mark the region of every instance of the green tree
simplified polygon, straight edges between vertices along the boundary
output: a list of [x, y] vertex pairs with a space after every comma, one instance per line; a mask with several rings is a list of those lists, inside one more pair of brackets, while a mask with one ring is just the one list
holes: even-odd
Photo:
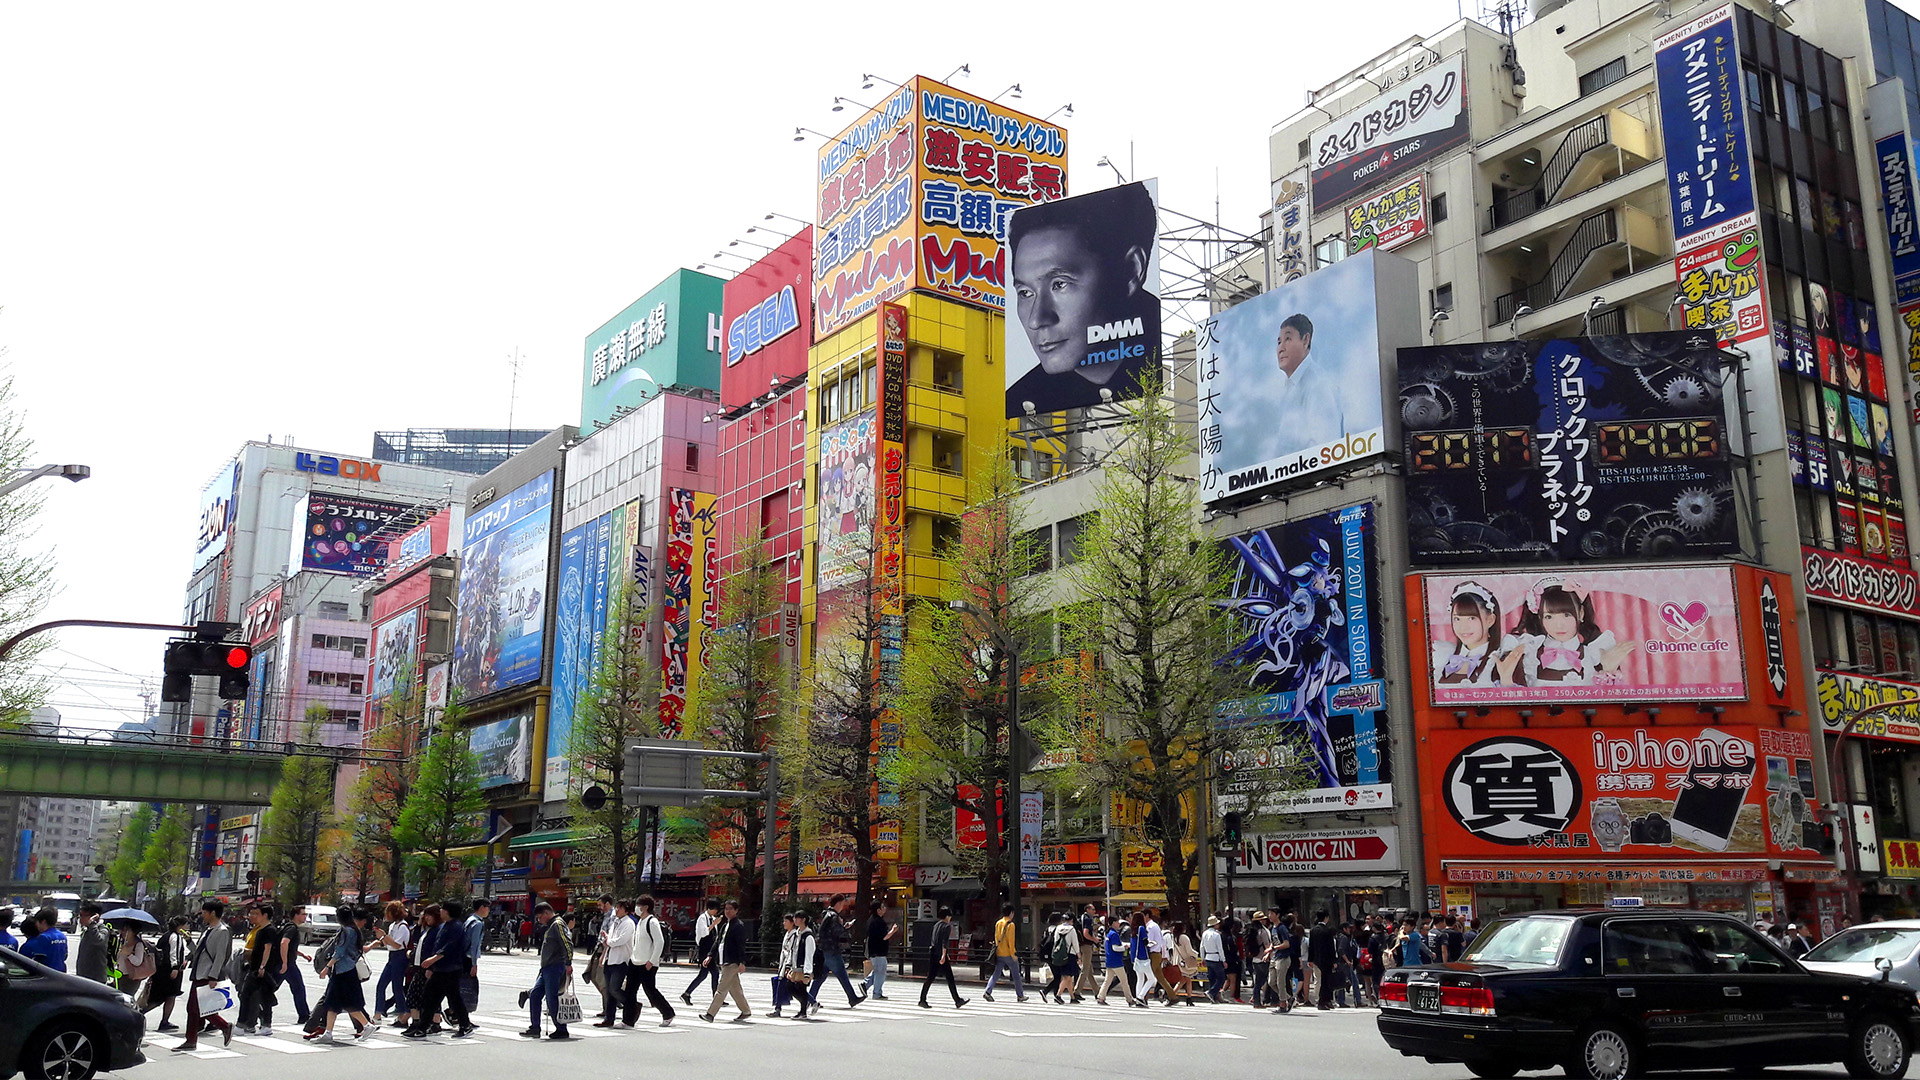
[[320, 729], [330, 713], [326, 704], [316, 702], [308, 706], [298, 745], [284, 763], [282, 776], [271, 797], [262, 826], [256, 862], [263, 877], [275, 879], [278, 898], [288, 905], [309, 902], [318, 892], [322, 880], [320, 838], [332, 826], [334, 798], [334, 765], [320, 747]]
[[[625, 774], [625, 749], [634, 739], [659, 737], [661, 668], [648, 644], [647, 628], [652, 624], [654, 611], [648, 608], [644, 583], [631, 582], [616, 599], [586, 691], [578, 700], [568, 743], [568, 803], [579, 840], [574, 851], [593, 867], [606, 866], [613, 895], [626, 897], [644, 864], [645, 829], [635, 807], [625, 805], [620, 790], [631, 781]], [[582, 801], [585, 790], [598, 786], [608, 797], [599, 809], [591, 809]]]
[[149, 895], [155, 899], [160, 910], [155, 914], [162, 918], [185, 911], [186, 905], [181, 893], [192, 865], [192, 853], [189, 841], [193, 808], [182, 803], [165, 807], [141, 855], [136, 872], [137, 878], [147, 883]]
[[483, 840], [481, 818], [487, 805], [480, 786], [480, 763], [469, 747], [469, 734], [461, 724], [465, 711], [456, 701], [451, 704], [428, 740], [415, 780], [405, 802], [396, 831], [421, 886], [421, 896], [437, 899], [463, 892], [455, 873], [472, 862], [449, 854], [453, 849]]
[[158, 817], [151, 806], [142, 805], [129, 815], [120, 833], [114, 855], [107, 863], [106, 884], [110, 894], [131, 899], [140, 876], [140, 865], [146, 849], [154, 835]]
[[[29, 484], [0, 498], [0, 640], [41, 621], [56, 592], [49, 553], [31, 550], [46, 484]], [[19, 726], [48, 698], [47, 682], [33, 670], [38, 659], [53, 643], [51, 636], [39, 635], [19, 643], [0, 663], [0, 729]], [[0, 373], [0, 476], [10, 476], [39, 466], [15, 393], [11, 374]]]
[[[731, 570], [721, 581], [715, 628], [707, 636], [702, 670], [689, 707], [689, 733], [712, 750], [760, 754], [774, 748], [793, 704], [793, 677], [781, 647], [782, 613], [787, 591], [784, 566], [773, 562], [764, 541], [755, 534], [736, 538]], [[761, 863], [768, 823], [763, 799], [744, 799], [724, 802], [706, 801], [688, 817], [708, 854], [731, 861], [742, 913], [757, 918], [763, 890], [763, 874], [775, 872]], [[704, 766], [704, 781], [709, 788], [764, 791], [767, 780], [766, 766], [758, 760], [713, 758]]]
[[[986, 825], [981, 846], [956, 845], [956, 862], [962, 871], [981, 875], [989, 909], [997, 909], [1011, 859], [1017, 857], [1018, 830], [1008, 831], [1006, 817], [1018, 822], [1018, 807], [999, 815], [1011, 741], [1006, 687], [1016, 659], [1050, 654], [1052, 625], [1038, 590], [1042, 554], [1034, 537], [1022, 527], [1020, 484], [1005, 453], [976, 453], [976, 459], [993, 463], [970, 480], [969, 504], [956, 538], [938, 553], [943, 572], [941, 603], [919, 607], [906, 643], [898, 711], [903, 720], [906, 751], [882, 764], [882, 774], [902, 790], [924, 799], [930, 821], [944, 821], [949, 812], [966, 811]], [[1036, 695], [1022, 696], [1022, 717], [1030, 720], [1047, 707]], [[944, 827], [928, 830], [946, 844]]]
[[1096, 510], [1081, 534], [1067, 581], [1080, 602], [1063, 609], [1062, 628], [1070, 649], [1090, 649], [1100, 660], [1069, 682], [1068, 716], [1101, 716], [1107, 737], [1083, 745], [1092, 759], [1077, 766], [1082, 780], [1145, 805], [1147, 823], [1135, 828], [1136, 838], [1158, 845], [1171, 917], [1184, 921], [1200, 862], [1211, 850], [1207, 787], [1216, 762], [1239, 750], [1243, 734], [1217, 721], [1219, 706], [1243, 692], [1243, 672], [1230, 662], [1237, 617], [1218, 602], [1230, 595], [1231, 565], [1226, 554], [1201, 531], [1199, 504], [1190, 473], [1195, 459], [1192, 423], [1181, 423], [1173, 401], [1151, 385], [1144, 396], [1128, 403], [1095, 489]]
[[[375, 708], [373, 729], [365, 734], [365, 760], [349, 799], [352, 862], [377, 868], [386, 874], [386, 891], [400, 896], [404, 889], [406, 849], [399, 839], [399, 822], [419, 769], [420, 696], [412, 685]], [[363, 886], [359, 892], [371, 891]]]

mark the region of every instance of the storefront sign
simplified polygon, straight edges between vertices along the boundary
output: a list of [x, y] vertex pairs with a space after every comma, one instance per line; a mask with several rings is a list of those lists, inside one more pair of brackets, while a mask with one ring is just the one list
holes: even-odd
[[1239, 854], [1242, 870], [1249, 875], [1268, 874], [1379, 871], [1398, 871], [1400, 867], [1397, 826], [1383, 826], [1333, 830], [1284, 833], [1254, 836], [1243, 845]]
[[1315, 207], [1328, 208], [1344, 202], [1353, 195], [1406, 172], [1467, 141], [1469, 136], [1464, 54], [1456, 54], [1412, 73], [1382, 94], [1311, 133], [1313, 151], [1312, 196]]
[[1902, 131], [1876, 140], [1875, 148], [1891, 257], [1896, 306], [1904, 306], [1920, 299], [1920, 218], [1916, 218], [1911, 162], [1906, 131]]
[[1765, 864], [1710, 866], [1615, 866], [1581, 867], [1562, 864], [1542, 865], [1485, 865], [1449, 863], [1446, 868], [1447, 881], [1487, 884], [1651, 883], [1662, 882], [1699, 883], [1765, 882], [1769, 875]]
[[[1168, 885], [1164, 874], [1161, 848], [1158, 844], [1124, 843], [1120, 848], [1121, 890], [1127, 892], [1166, 892]], [[1191, 857], [1195, 846], [1190, 842], [1183, 842], [1183, 859]]]
[[1347, 207], [1348, 247], [1350, 255], [1371, 248], [1390, 250], [1426, 236], [1428, 231], [1426, 187], [1426, 175], [1421, 174], [1387, 192]]
[[370, 482], [380, 482], [381, 463], [339, 458], [325, 455], [313, 455], [305, 453], [295, 453], [295, 470]]
[[1807, 592], [1811, 597], [1829, 600], [1852, 606], [1910, 617], [1920, 617], [1920, 579], [1910, 567], [1876, 564], [1842, 553], [1803, 546], [1803, 562]]
[[1883, 873], [1889, 877], [1920, 880], [1920, 841], [1907, 839], [1883, 838], [1881, 842]]
[[1423, 769], [1443, 812], [1427, 820], [1427, 841], [1448, 856], [1535, 858], [1547, 851], [1564, 860], [1696, 859], [1703, 853], [1778, 857], [1813, 850], [1817, 841], [1806, 829], [1808, 792], [1801, 785], [1802, 770], [1812, 780], [1806, 733], [1749, 726], [1644, 725], [1625, 722], [1594, 727], [1433, 731], [1423, 749]]
[[[1856, 736], [1920, 744], [1920, 685], [1822, 670], [1816, 680], [1817, 696], [1822, 724], [1827, 732], [1837, 734], [1853, 722], [1852, 732]], [[1855, 720], [1856, 715], [1868, 709], [1877, 710]]]
[[949, 866], [920, 866], [914, 869], [913, 879], [915, 884], [922, 887], [935, 887], [949, 884], [953, 879], [953, 868]]

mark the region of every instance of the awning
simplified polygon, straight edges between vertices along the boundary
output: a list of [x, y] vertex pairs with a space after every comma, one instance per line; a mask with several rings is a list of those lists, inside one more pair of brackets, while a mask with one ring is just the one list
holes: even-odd
[[[1233, 877], [1233, 885], [1236, 890], [1244, 888], [1255, 889], [1261, 888], [1286, 889], [1309, 888], [1334, 889], [1389, 888], [1405, 888], [1407, 883], [1406, 877], [1400, 874], [1374, 875], [1253, 875], [1241, 874]], [[1227, 880], [1222, 874], [1218, 880], [1224, 890]]]
[[855, 878], [802, 879], [798, 883], [798, 892], [804, 896], [829, 896], [840, 893], [854, 893], [857, 889], [857, 882]]
[[941, 885], [922, 887], [922, 891], [928, 894], [946, 894], [959, 895], [970, 894], [983, 891], [983, 882], [978, 878], [955, 878]]
[[[672, 877], [702, 877], [734, 872], [737, 868], [733, 859], [726, 857], [712, 857], [695, 863], [666, 875]], [[756, 869], [764, 864], [764, 858], [758, 858], [755, 862]]]
[[1109, 905], [1127, 904], [1138, 904], [1161, 905], [1167, 903], [1167, 895], [1163, 892], [1123, 892], [1109, 895], [1108, 900]]
[[470, 844], [447, 849], [446, 855], [450, 858], [485, 857], [489, 852], [486, 844]]
[[[508, 850], [514, 850], [557, 848], [575, 846], [585, 839], [581, 831], [570, 829], [531, 832], [513, 837], [508, 841]], [[484, 854], [484, 845], [475, 849], [475, 854]]]

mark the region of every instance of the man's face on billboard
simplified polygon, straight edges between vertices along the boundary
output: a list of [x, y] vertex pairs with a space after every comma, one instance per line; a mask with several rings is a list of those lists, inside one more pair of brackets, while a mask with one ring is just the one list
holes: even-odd
[[1278, 337], [1276, 351], [1278, 363], [1282, 370], [1290, 374], [1304, 361], [1310, 348], [1311, 337], [1301, 335], [1295, 327], [1287, 326], [1282, 329]]
[[1023, 237], [1014, 257], [1017, 313], [1043, 369], [1049, 374], [1062, 374], [1075, 368], [1087, 355], [1087, 327], [1120, 317], [1116, 309], [1123, 292], [1113, 268], [1103, 266], [1076, 231], [1056, 227], [1039, 229]]

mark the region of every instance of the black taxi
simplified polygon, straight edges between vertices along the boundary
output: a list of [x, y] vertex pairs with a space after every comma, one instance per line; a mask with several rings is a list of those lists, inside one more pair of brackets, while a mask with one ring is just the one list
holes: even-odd
[[1462, 1063], [1478, 1077], [1511, 1077], [1521, 1070], [1563, 1067], [1569, 1076], [1623, 1080], [1647, 1070], [1732, 1069], [1842, 1062], [1855, 1077], [1894, 1078], [1904, 1075], [1920, 1023], [1920, 1001], [1914, 990], [1892, 981], [1810, 971], [1739, 920], [1712, 913], [1623, 909], [1536, 912], [1497, 920], [1481, 931], [1459, 962], [1387, 970], [1380, 988], [1378, 1029], [1391, 1049], [1435, 1063]]

